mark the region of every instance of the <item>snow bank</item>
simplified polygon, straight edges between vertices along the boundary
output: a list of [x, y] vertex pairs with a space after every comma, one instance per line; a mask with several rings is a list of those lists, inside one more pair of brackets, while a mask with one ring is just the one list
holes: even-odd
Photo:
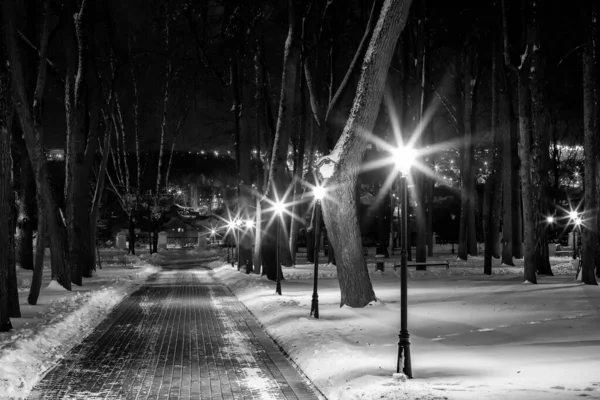
[[113, 268], [105, 268], [98, 271], [93, 278], [85, 279], [82, 287], [73, 286], [73, 290], [69, 292], [49, 277], [49, 266], [46, 266], [42, 289], [37, 305], [33, 306], [27, 303], [28, 288], [31, 272], [19, 269], [20, 299], [22, 318], [11, 318], [14, 329], [7, 333], [0, 333], [0, 399], [12, 399], [25, 398], [33, 387], [50, 367], [94, 329], [97, 325], [125, 296], [133, 291], [152, 274], [158, 272], [159, 268], [145, 263], [140, 258], [128, 256], [127, 261], [131, 264]]

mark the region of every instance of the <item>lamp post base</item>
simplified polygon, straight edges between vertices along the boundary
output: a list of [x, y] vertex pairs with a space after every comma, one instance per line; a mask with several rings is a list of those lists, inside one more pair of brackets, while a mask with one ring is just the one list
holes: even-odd
[[313, 316], [314, 314], [314, 318], [319, 319], [319, 309], [318, 298], [318, 294], [314, 293], [313, 293], [311, 306], [311, 310], [310, 315]]
[[280, 281], [277, 281], [276, 286], [276, 294], [277, 294], [281, 295], [282, 293], [281, 289], [281, 285]]
[[410, 352], [409, 332], [401, 332], [399, 335], [397, 368], [397, 372], [401, 372], [405, 374], [408, 378], [413, 379]]

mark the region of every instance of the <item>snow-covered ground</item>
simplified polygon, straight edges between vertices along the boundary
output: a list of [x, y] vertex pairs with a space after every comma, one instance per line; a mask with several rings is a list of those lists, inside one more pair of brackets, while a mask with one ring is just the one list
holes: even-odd
[[119, 252], [105, 251], [103, 255], [103, 269], [97, 271], [96, 276], [84, 280], [84, 287], [73, 286], [72, 291], [67, 291], [50, 278], [50, 270], [49, 261], [45, 262], [44, 275], [40, 296], [36, 306], [29, 305], [27, 301], [32, 272], [18, 268], [19, 299], [22, 317], [10, 319], [14, 329], [7, 333], [0, 333], [0, 399], [24, 398], [45, 372], [71, 348], [87, 336], [110, 311], [120, 301], [160, 268], [149, 264], [145, 259], [161, 260], [161, 257], [150, 257], [146, 254], [141, 257], [126, 256]]
[[255, 275], [246, 275], [226, 265], [215, 269], [217, 276], [223, 279], [259, 320], [269, 333], [329, 400], [376, 399], [551, 399], [600, 398], [600, 343], [598, 331], [600, 324], [600, 288], [582, 285], [574, 280], [574, 268], [569, 258], [551, 258], [555, 277], [540, 277], [537, 285], [523, 283], [522, 264], [515, 267], [500, 266], [495, 259], [493, 276], [482, 276], [483, 257], [472, 257], [466, 262], [452, 259], [449, 254], [436, 257], [450, 259], [451, 270], [434, 267], [425, 272], [409, 271], [408, 316], [414, 379], [406, 382], [393, 377], [396, 368], [399, 321], [399, 280], [389, 261], [383, 273], [375, 271], [374, 259], [369, 258], [369, 268], [378, 302], [361, 309], [339, 308], [340, 294], [335, 266], [322, 266], [319, 275], [319, 320], [309, 317], [312, 294], [312, 265], [298, 265], [294, 268], [284, 268], [283, 296], [275, 295], [275, 283]]
[[[340, 295], [335, 266], [321, 266], [319, 285], [320, 320], [309, 317], [312, 294], [312, 265], [284, 268], [283, 296], [275, 295], [275, 283], [257, 275], [248, 275], [222, 262], [211, 262], [215, 275], [223, 280], [255, 315], [263, 326], [329, 400], [382, 399], [551, 399], [600, 398], [600, 343], [598, 332], [600, 325], [600, 288], [584, 286], [574, 280], [573, 262], [566, 258], [551, 258], [555, 277], [539, 277], [539, 285], [523, 284], [522, 263], [514, 267], [501, 266], [494, 260], [494, 276], [482, 276], [483, 258], [472, 257], [466, 262], [453, 259], [448, 249], [441, 248], [435, 259], [450, 259], [451, 269], [434, 267], [425, 272], [409, 271], [409, 324], [414, 379], [405, 382], [393, 376], [396, 366], [399, 319], [399, 279], [392, 267], [394, 261], [386, 260], [385, 272], [376, 272], [373, 255], [368, 260], [374, 289], [379, 301], [362, 309], [339, 307]], [[29, 306], [26, 301], [31, 272], [19, 270], [22, 319], [12, 319], [14, 331], [0, 335], [0, 398], [20, 398], [25, 396], [46, 370], [70, 348], [79, 342], [123, 298], [159, 268], [151, 265], [182, 257], [183, 253], [170, 251], [149, 260], [147, 254], [138, 257], [114, 256], [95, 277], [85, 281], [85, 286], [67, 292], [45, 277], [38, 306]], [[185, 258], [196, 258], [198, 252], [185, 252]]]

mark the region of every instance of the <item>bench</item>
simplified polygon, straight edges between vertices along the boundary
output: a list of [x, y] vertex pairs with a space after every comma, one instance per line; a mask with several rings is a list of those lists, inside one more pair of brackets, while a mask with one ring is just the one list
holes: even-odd
[[[420, 266], [429, 267], [445, 267], [448, 271], [449, 269], [449, 262], [447, 261], [441, 261], [437, 262], [411, 262], [407, 263], [407, 267], [416, 267]], [[394, 270], [401, 267], [401, 265], [395, 264], [394, 266]]]

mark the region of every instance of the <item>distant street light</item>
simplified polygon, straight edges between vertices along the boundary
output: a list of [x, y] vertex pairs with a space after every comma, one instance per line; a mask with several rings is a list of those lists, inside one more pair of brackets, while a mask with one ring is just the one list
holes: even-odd
[[281, 221], [280, 220], [281, 214], [285, 208], [284, 204], [279, 201], [277, 201], [274, 206], [274, 209], [277, 217], [276, 226], [276, 266], [277, 272], [276, 289], [276, 293], [280, 295], [282, 294], [281, 289], [280, 271], [281, 269], [279, 257], [279, 234]]
[[407, 203], [407, 181], [408, 175], [416, 157], [416, 151], [412, 147], [406, 146], [402, 146], [395, 150], [394, 158], [397, 168], [400, 174], [400, 190], [401, 212], [400, 230], [401, 232], [401, 296], [400, 300], [401, 306], [401, 323], [399, 335], [399, 341], [397, 365], [397, 373], [403, 372], [407, 377], [412, 378], [412, 372], [410, 350], [409, 334], [407, 325], [407, 313], [408, 309], [407, 298], [407, 238], [408, 240], [407, 217], [408, 210]]

